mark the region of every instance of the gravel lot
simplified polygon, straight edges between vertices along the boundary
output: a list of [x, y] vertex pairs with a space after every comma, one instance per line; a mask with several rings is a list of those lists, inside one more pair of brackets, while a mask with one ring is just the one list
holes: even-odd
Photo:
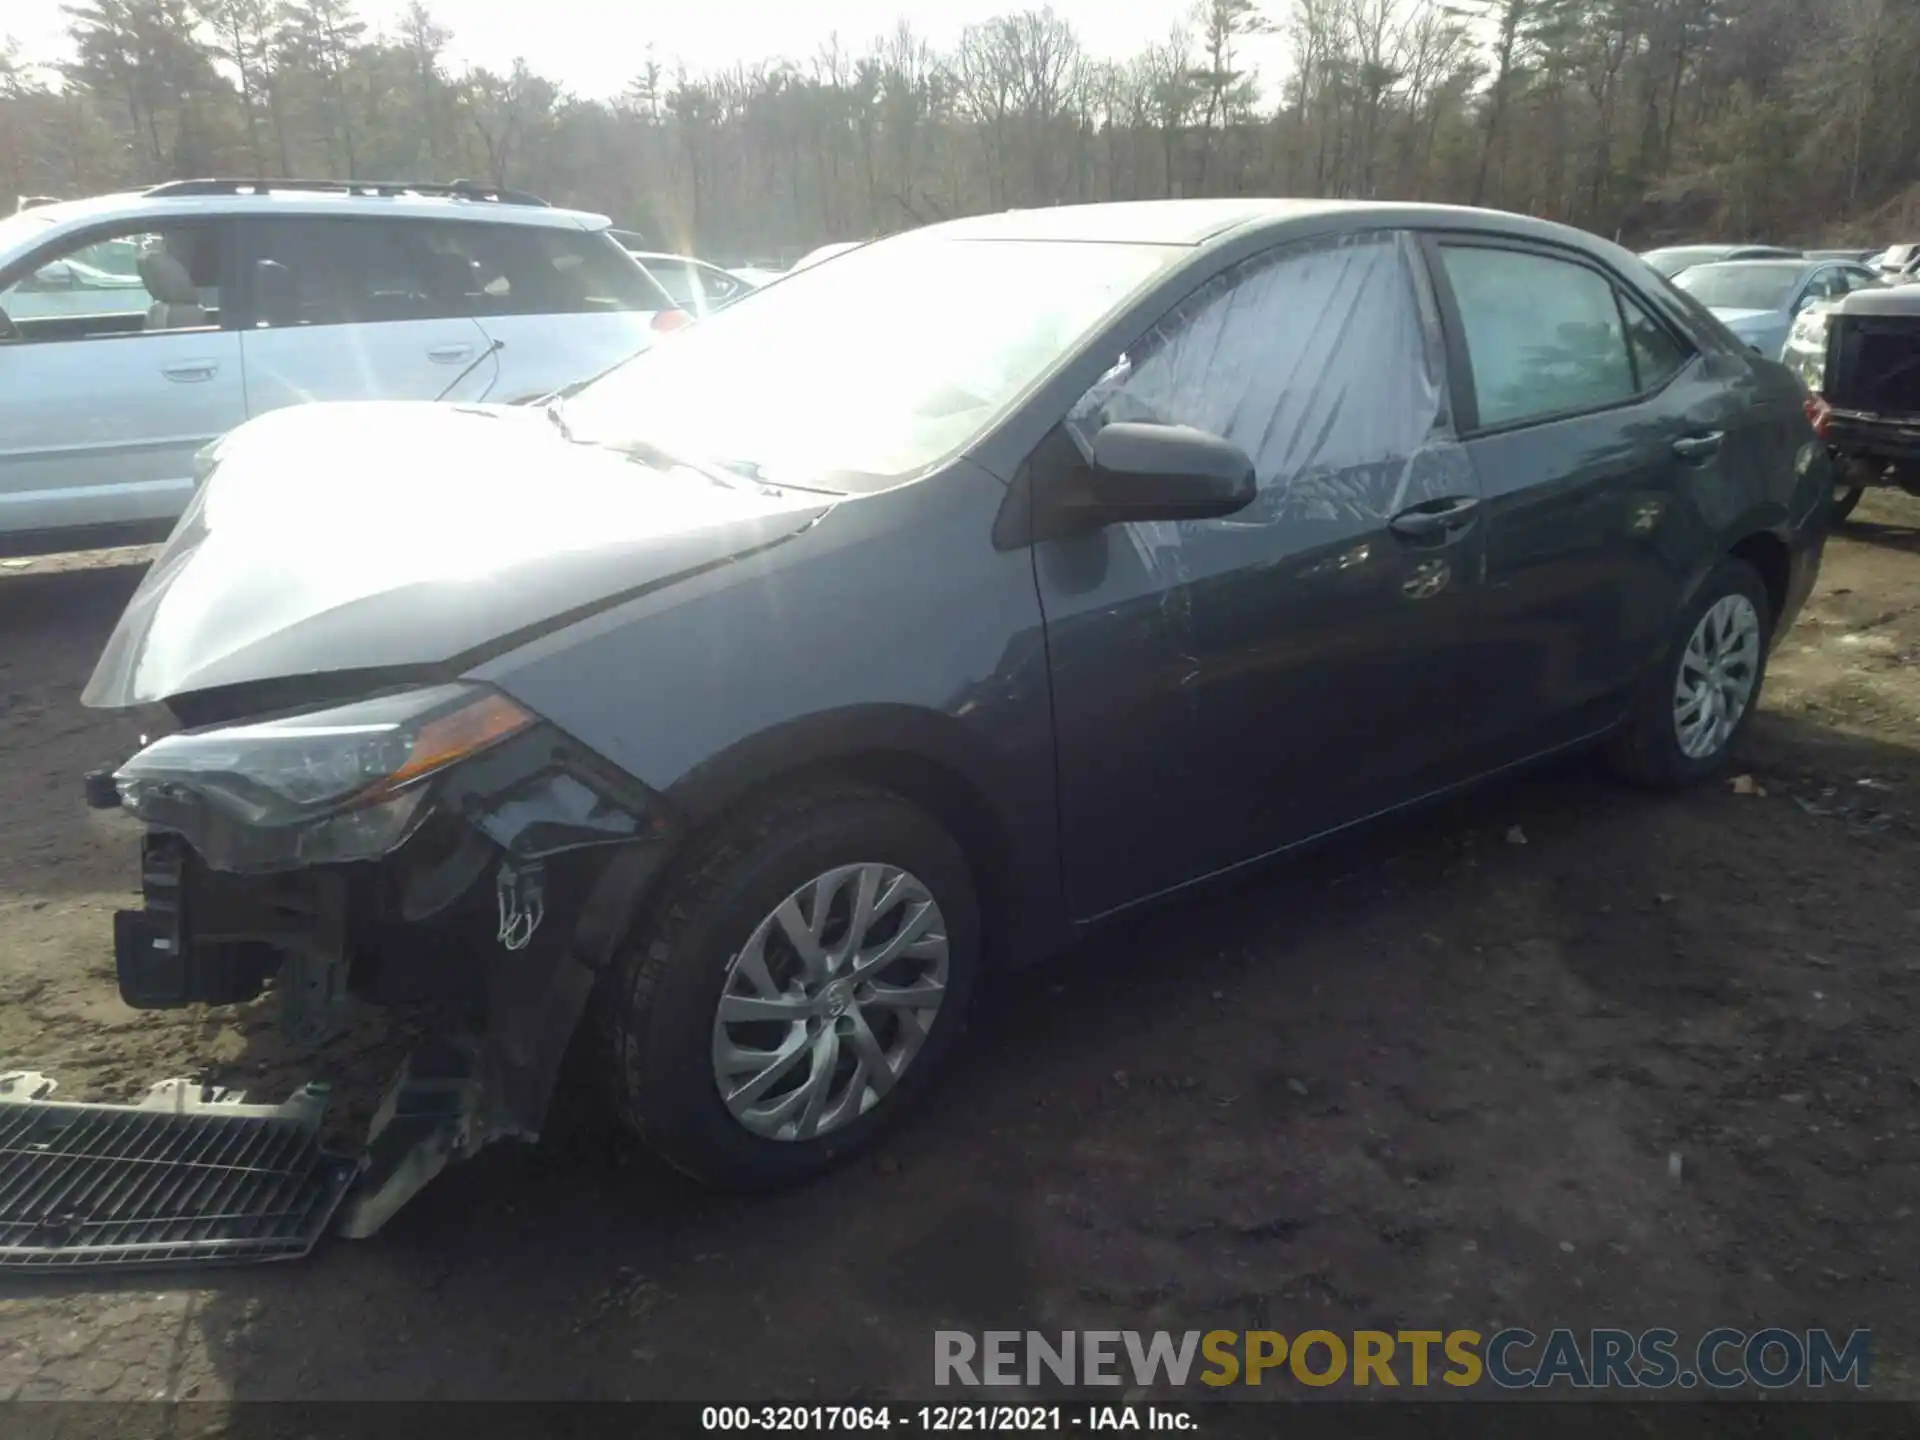
[[[925, 1394], [935, 1328], [1384, 1328], [1873, 1326], [1876, 1395], [1920, 1398], [1915, 1297], [1920, 1116], [1912, 1037], [1920, 978], [1920, 500], [1872, 496], [1832, 544], [1817, 599], [1780, 651], [1744, 769], [1752, 783], [1666, 800], [1625, 791], [1576, 761], [1487, 790], [1145, 917], [990, 1001], [970, 1048], [931, 1107], [871, 1158], [796, 1194], [740, 1201], [693, 1193], [595, 1126], [571, 1123], [539, 1148], [503, 1147], [442, 1177], [374, 1242], [334, 1243], [295, 1266], [106, 1282], [0, 1279], [0, 1396], [254, 1398], [852, 1398]], [[76, 696], [145, 558], [143, 551], [0, 566], [0, 1066], [54, 1073], [66, 1098], [125, 1098], [165, 1075], [208, 1072], [277, 1099], [306, 1073], [276, 1047], [265, 1011], [140, 1015], [119, 1004], [112, 979], [109, 916], [135, 883], [135, 844], [123, 823], [81, 807], [81, 774], [132, 749], [139, 722], [82, 711]], [[389, 1043], [370, 1033], [332, 1057], [340, 1072], [381, 1079]]]

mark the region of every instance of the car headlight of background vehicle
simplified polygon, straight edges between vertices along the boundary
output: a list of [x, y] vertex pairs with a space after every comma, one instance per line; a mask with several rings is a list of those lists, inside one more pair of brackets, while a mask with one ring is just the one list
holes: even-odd
[[452, 684], [391, 694], [342, 706], [167, 735], [141, 750], [114, 775], [124, 809], [151, 826], [176, 832], [213, 868], [250, 874], [377, 858], [399, 846], [424, 817], [429, 777], [530, 727], [535, 718], [503, 695], [485, 687]]

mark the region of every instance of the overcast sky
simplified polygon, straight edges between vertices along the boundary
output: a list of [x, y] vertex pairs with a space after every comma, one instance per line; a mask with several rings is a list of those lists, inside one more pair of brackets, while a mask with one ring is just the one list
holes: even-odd
[[[649, 41], [664, 65], [680, 59], [696, 72], [780, 56], [805, 60], [836, 31], [844, 45], [857, 49], [910, 13], [919, 31], [937, 46], [949, 46], [965, 24], [1021, 7], [1021, 0], [780, 0], [670, 0], [666, 3], [626, 0], [430, 0], [430, 9], [454, 34], [450, 57], [456, 67], [473, 64], [503, 69], [521, 55], [539, 72], [588, 97], [605, 98], [618, 94], [641, 68]], [[1191, 0], [1053, 0], [1053, 9], [1071, 22], [1091, 52], [1102, 57], [1128, 56], [1161, 37], [1191, 10]], [[14, 38], [29, 61], [54, 62], [68, 52], [59, 0], [0, 0], [0, 34]], [[406, 0], [362, 0], [357, 9], [373, 27], [390, 27]], [[1247, 54], [1270, 77], [1278, 57], [1278, 40], [1263, 37]]]

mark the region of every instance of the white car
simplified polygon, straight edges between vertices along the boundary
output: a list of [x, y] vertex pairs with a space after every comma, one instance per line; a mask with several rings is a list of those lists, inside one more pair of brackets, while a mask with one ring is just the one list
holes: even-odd
[[849, 241], [845, 242], [834, 242], [820, 246], [804, 255], [795, 264], [789, 273], [801, 271], [856, 248], [868, 242], [864, 241]]
[[330, 182], [190, 180], [127, 193], [33, 207], [0, 221], [0, 553], [28, 553], [161, 538], [194, 492], [196, 452], [253, 415], [313, 400], [429, 400], [510, 402], [553, 392], [645, 348], [673, 300], [607, 233], [607, 217], [551, 207], [531, 196], [463, 183], [438, 186]]
[[636, 248], [626, 243], [627, 251], [659, 284], [678, 307], [695, 316], [719, 309], [758, 288], [755, 282], [741, 274], [693, 257]]

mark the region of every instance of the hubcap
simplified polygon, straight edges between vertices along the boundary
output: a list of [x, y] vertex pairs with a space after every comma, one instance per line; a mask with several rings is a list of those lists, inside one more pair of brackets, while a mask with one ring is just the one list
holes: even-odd
[[947, 991], [948, 947], [944, 919], [929, 890], [913, 874], [885, 864], [869, 863], [834, 868], [799, 887], [761, 921], [729, 964], [711, 1035], [716, 1088], [735, 1119], [755, 1135], [778, 1140], [808, 1140], [846, 1125], [884, 1099], [916, 1056], [930, 1031]]
[[1748, 598], [1738, 594], [1723, 597], [1706, 612], [1694, 629], [1681, 658], [1674, 689], [1674, 717], [1677, 740], [1684, 755], [1697, 761], [1715, 755], [1726, 745], [1753, 698], [1758, 676], [1761, 626], [1756, 609]]

